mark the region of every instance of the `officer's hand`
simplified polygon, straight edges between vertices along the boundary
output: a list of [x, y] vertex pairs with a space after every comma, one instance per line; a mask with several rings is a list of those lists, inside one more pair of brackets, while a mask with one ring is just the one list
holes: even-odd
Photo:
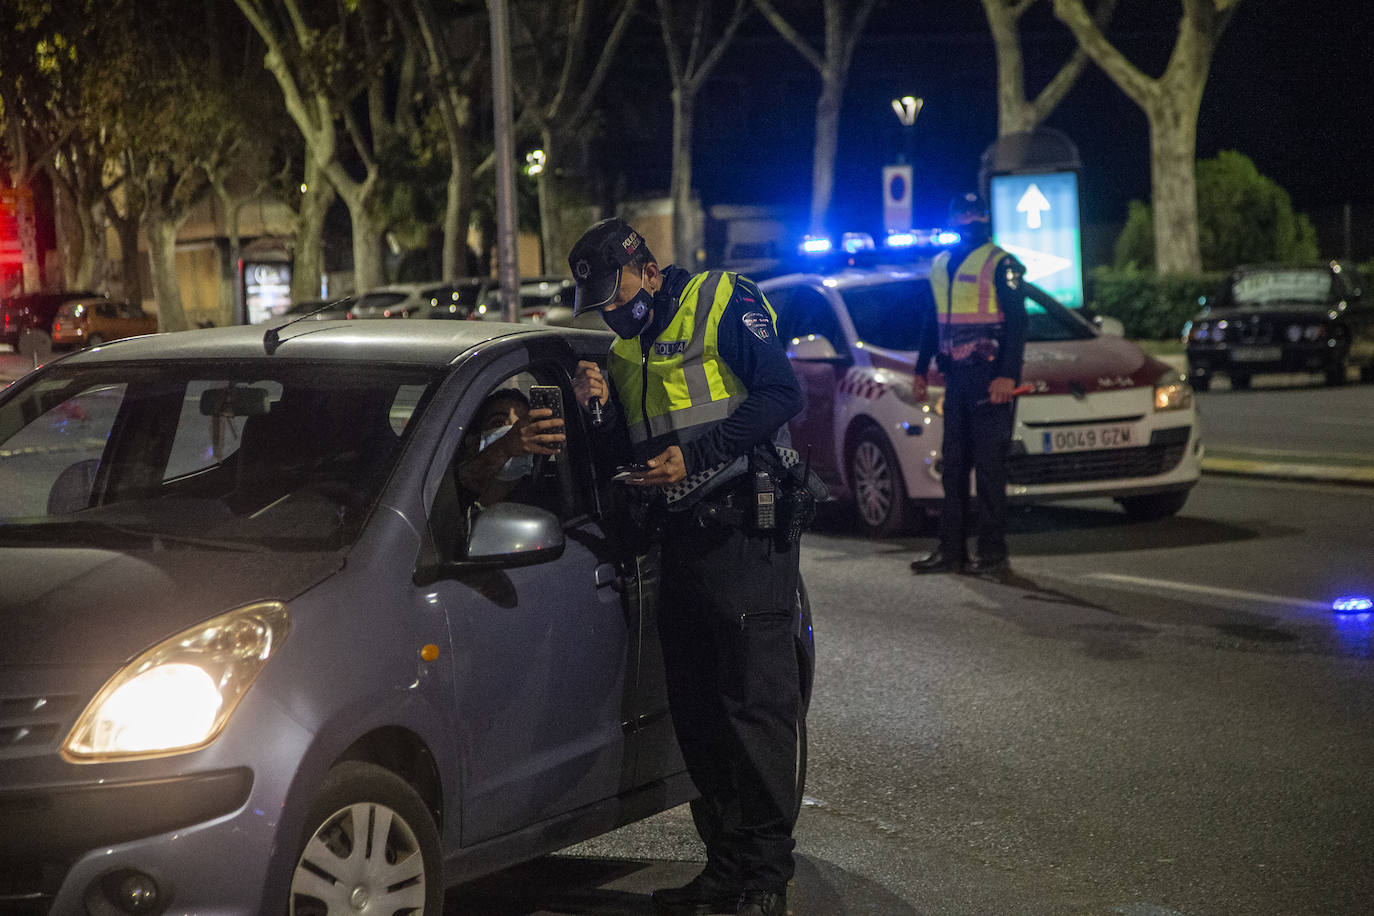
[[665, 486], [673, 484], [681, 480], [686, 476], [685, 462], [680, 446], [672, 445], [665, 451], [647, 462], [649, 470], [642, 474], [631, 477], [628, 482], [633, 485], [642, 486]]
[[916, 374], [913, 379], [912, 391], [914, 400], [918, 401], [923, 401], [926, 399], [928, 387], [926, 375], [920, 374]]
[[1011, 402], [1016, 384], [1012, 378], [999, 377], [992, 380], [988, 389], [989, 399], [992, 404], [1001, 404]]
[[573, 391], [580, 406], [586, 408], [592, 398], [598, 399], [604, 404], [608, 402], [609, 391], [600, 368], [596, 363], [585, 360], [579, 360], [576, 374], [573, 380]]

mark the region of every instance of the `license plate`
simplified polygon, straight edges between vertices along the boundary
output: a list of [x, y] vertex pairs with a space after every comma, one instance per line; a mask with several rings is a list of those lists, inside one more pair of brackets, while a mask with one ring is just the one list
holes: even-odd
[[1281, 358], [1281, 347], [1237, 347], [1232, 350], [1231, 356], [1233, 361], [1242, 362], [1265, 362], [1276, 361]]
[[1135, 444], [1132, 427], [1125, 425], [1109, 425], [1111, 426], [1083, 427], [1042, 432], [1042, 452], [1048, 453], [1128, 447]]

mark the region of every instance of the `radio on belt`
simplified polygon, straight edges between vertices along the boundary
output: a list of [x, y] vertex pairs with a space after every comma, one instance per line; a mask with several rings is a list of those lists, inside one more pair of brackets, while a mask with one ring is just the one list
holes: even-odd
[[753, 479], [755, 499], [755, 527], [760, 530], [772, 530], [775, 526], [775, 487], [771, 476], [765, 470], [756, 470], [753, 475]]

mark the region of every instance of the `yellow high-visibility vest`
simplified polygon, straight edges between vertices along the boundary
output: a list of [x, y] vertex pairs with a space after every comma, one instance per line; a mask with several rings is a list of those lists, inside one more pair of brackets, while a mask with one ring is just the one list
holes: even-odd
[[994, 273], [997, 263], [1009, 254], [991, 241], [970, 252], [958, 266], [951, 283], [949, 272], [950, 252], [944, 251], [934, 259], [930, 272], [930, 280], [937, 308], [937, 318], [941, 325], [999, 324], [1004, 320], [997, 301]]
[[[712, 270], [692, 277], [680, 296], [678, 310], [645, 355], [639, 338], [617, 339], [611, 347], [609, 366], [637, 455], [648, 442], [669, 432], [676, 433], [676, 444], [683, 444], [701, 435], [735, 411], [748, 393], [744, 385], [718, 354], [718, 327], [734, 292], [738, 274]], [[766, 300], [761, 303], [775, 327], [776, 316]]]

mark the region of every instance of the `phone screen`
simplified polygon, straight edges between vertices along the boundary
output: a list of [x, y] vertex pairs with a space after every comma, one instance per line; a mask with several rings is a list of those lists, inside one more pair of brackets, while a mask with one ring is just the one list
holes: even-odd
[[531, 385], [529, 395], [531, 409], [548, 408], [553, 411], [553, 417], [564, 417], [561, 389], [555, 385]]

